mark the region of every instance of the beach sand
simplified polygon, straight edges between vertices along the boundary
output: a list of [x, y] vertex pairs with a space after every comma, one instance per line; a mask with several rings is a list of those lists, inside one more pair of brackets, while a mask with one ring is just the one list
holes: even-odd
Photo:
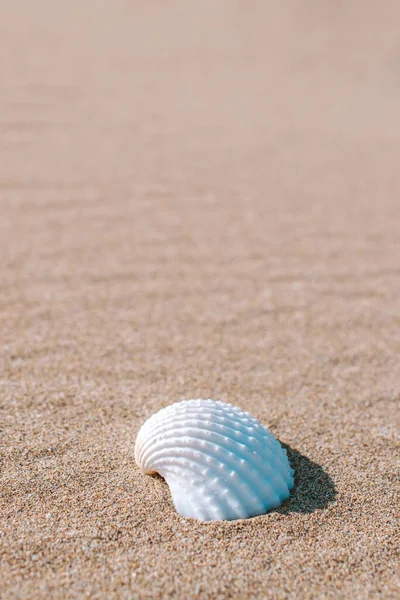
[[[0, 330], [1, 524], [0, 597], [6, 599], [109, 599], [394, 598], [400, 593], [399, 563], [400, 225], [400, 58], [398, 2], [280, 2], [73, 0], [67, 2], [2, 0], [0, 10]], [[182, 519], [175, 511], [165, 481], [141, 475], [134, 462], [134, 443], [139, 426], [155, 411], [179, 399], [199, 397], [229, 401], [252, 413], [287, 447], [297, 476], [292, 498], [277, 511], [246, 521], [205, 523]]]

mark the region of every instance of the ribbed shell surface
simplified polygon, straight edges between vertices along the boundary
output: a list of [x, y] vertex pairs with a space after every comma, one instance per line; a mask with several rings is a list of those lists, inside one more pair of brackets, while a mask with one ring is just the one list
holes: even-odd
[[230, 404], [209, 400], [189, 400], [176, 403], [161, 410], [148, 419], [138, 433], [135, 448], [136, 463], [146, 474], [159, 473], [168, 483], [176, 510], [182, 515], [205, 521], [216, 520], [231, 520], [259, 515], [278, 506], [289, 497], [293, 482], [293, 470], [289, 463], [286, 451], [271, 433], [249, 414]]

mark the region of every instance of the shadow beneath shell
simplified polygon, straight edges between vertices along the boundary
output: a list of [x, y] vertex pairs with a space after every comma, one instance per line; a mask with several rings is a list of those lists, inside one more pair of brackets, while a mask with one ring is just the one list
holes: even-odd
[[290, 498], [286, 501], [278, 508], [271, 511], [286, 514], [291, 512], [300, 513], [311, 513], [317, 510], [327, 508], [330, 503], [334, 502], [337, 492], [333, 481], [322, 467], [285, 443], [279, 442], [287, 451], [291, 466], [295, 471], [295, 485], [291, 492]]

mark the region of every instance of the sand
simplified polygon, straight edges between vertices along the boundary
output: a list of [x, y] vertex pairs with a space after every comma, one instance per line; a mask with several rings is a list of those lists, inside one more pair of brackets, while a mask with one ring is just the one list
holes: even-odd
[[[394, 598], [400, 593], [399, 560], [400, 227], [399, 2], [280, 2], [73, 0], [67, 2], [2, 0], [0, 10], [0, 327], [1, 525], [0, 596], [5, 599], [109, 599]], [[173, 509], [167, 485], [160, 479], [142, 476], [134, 464], [134, 442], [139, 427], [154, 411], [179, 399], [207, 396], [234, 403], [251, 412], [287, 446], [296, 474], [296, 489], [282, 508], [251, 520], [205, 524], [181, 518]]]

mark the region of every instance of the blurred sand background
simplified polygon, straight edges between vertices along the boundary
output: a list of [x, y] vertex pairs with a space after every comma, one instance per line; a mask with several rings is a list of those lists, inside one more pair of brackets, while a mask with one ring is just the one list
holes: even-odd
[[[95, 0], [0, 0], [0, 289], [1, 599], [256, 598], [395, 598], [400, 591], [399, 568], [400, 218], [400, 4], [396, 1]], [[141, 476], [134, 464], [134, 440], [140, 424], [156, 410], [178, 399], [207, 396], [236, 403], [259, 418], [288, 448], [296, 473], [296, 487], [290, 501], [277, 511], [248, 521], [207, 524], [182, 519], [174, 510], [164, 481]]]

